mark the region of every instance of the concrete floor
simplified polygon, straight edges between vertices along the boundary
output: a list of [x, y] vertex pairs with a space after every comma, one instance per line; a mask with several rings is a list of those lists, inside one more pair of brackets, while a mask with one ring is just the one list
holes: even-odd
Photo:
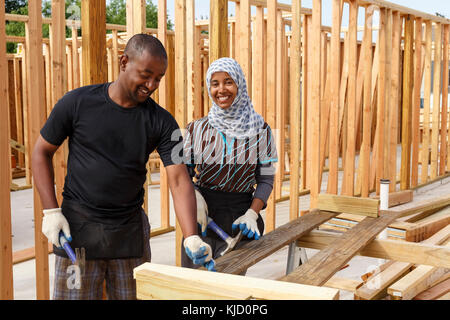
[[[11, 192], [13, 245], [13, 252], [34, 246], [33, 196], [32, 190]], [[25, 262], [14, 265], [14, 298], [22, 300], [36, 299], [35, 286], [35, 260]], [[285, 247], [248, 269], [247, 276], [268, 279], [277, 279], [285, 275], [288, 247]], [[175, 231], [151, 238], [152, 262], [170, 265], [175, 265]], [[414, 192], [414, 202], [394, 208], [398, 210], [410, 207], [421, 201], [436, 198], [450, 193], [450, 177], [422, 188]], [[356, 256], [349, 263], [349, 267], [340, 271], [335, 275], [359, 281], [361, 276], [369, 271], [380, 263], [379, 259]], [[151, 185], [149, 195], [150, 213], [149, 217], [152, 228], [156, 228], [160, 225], [159, 204], [159, 187]], [[277, 214], [276, 225], [280, 226], [288, 222], [289, 216], [289, 201], [277, 203]], [[50, 293], [53, 289], [54, 255], [49, 254]], [[300, 198], [300, 210], [307, 210], [309, 206], [309, 195]], [[341, 290], [339, 299], [346, 300], [353, 300], [353, 293]], [[318, 250], [307, 249], [307, 254], [310, 258]], [[175, 225], [174, 211], [171, 207], [171, 225]], [[154, 174], [151, 179], [159, 180], [159, 174]], [[326, 190], [326, 172], [322, 189]], [[285, 183], [285, 188], [290, 184]]]

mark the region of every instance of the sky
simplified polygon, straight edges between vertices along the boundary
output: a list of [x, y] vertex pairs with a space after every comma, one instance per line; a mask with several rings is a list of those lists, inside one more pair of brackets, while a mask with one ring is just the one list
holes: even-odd
[[[437, 12], [450, 19], [450, 0], [391, 0], [390, 2], [434, 15]], [[210, 0], [195, 0], [195, 14], [197, 19], [205, 18], [209, 16], [209, 4]], [[331, 0], [323, 0], [323, 24], [326, 25], [331, 26]], [[175, 0], [167, 0], [167, 8], [169, 17], [172, 22], [174, 22], [174, 4]], [[302, 0], [302, 7], [312, 8], [312, 0]], [[229, 1], [229, 14], [234, 14], [234, 2]], [[291, 4], [292, 0], [278, 0], [279, 3], [284, 3]], [[345, 16], [345, 12], [344, 11], [343, 26], [345, 25], [345, 21], [348, 21]], [[153, 4], [157, 4], [158, 0], [152, 0]], [[374, 25], [376, 22], [374, 18]], [[363, 17], [363, 14], [359, 15]]]

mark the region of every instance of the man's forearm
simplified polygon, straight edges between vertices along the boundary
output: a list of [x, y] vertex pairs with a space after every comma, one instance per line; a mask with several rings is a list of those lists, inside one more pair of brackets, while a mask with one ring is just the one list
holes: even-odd
[[175, 212], [181, 228], [184, 237], [186, 238], [192, 235], [197, 235], [197, 229], [196, 208], [194, 188], [192, 184], [189, 180], [188, 183], [183, 186], [183, 183], [177, 185], [172, 187], [171, 188], [174, 205]]
[[59, 207], [57, 201], [54, 186], [54, 172], [52, 162], [52, 157], [41, 153], [34, 153], [32, 157], [32, 172], [34, 180], [35, 185], [39, 193], [42, 205], [44, 209], [56, 208]]

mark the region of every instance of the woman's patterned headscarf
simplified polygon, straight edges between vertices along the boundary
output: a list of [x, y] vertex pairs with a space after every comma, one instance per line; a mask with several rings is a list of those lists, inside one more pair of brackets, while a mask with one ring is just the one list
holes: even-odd
[[[242, 139], [254, 136], [260, 132], [264, 125], [264, 118], [256, 112], [248, 95], [245, 77], [240, 65], [233, 58], [220, 58], [212, 63], [208, 69], [206, 77], [207, 86], [209, 95], [212, 101], [212, 107], [208, 114], [208, 121], [213, 127], [227, 136], [239, 139]], [[221, 108], [215, 103], [211, 96], [210, 89], [210, 84], [212, 75], [217, 72], [225, 72], [229, 74], [234, 81], [238, 88], [237, 94], [231, 106], [225, 110]]]

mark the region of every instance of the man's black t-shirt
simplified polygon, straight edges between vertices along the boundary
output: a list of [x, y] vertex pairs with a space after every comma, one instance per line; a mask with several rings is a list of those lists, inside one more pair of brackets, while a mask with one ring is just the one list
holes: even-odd
[[74, 200], [98, 213], [107, 215], [132, 211], [142, 206], [144, 191], [143, 186], [146, 176], [146, 165], [149, 155], [153, 150], [157, 150], [165, 166], [173, 164], [172, 150], [179, 142], [178, 125], [172, 115], [157, 104], [150, 98], [144, 103], [131, 108], [125, 108], [112, 101], [108, 94], [109, 83], [82, 87], [69, 92], [58, 101], [40, 133], [46, 141], [54, 145], [60, 145], [69, 136], [69, 151], [67, 172], [63, 194], [64, 199]]

